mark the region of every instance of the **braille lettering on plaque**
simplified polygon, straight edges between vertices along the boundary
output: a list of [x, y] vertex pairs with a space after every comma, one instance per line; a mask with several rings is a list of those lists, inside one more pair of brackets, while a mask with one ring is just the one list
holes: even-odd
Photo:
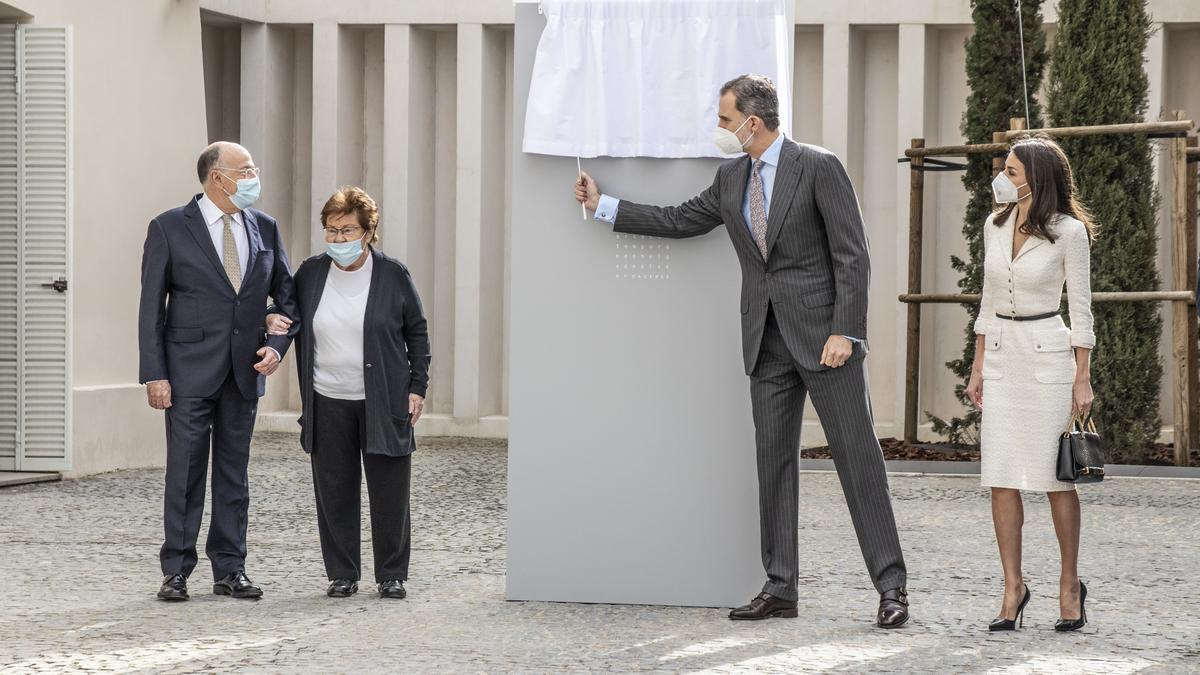
[[637, 235], [617, 233], [615, 237], [614, 264], [614, 278], [619, 279], [642, 281], [669, 280], [670, 276], [670, 245], [659, 238]]

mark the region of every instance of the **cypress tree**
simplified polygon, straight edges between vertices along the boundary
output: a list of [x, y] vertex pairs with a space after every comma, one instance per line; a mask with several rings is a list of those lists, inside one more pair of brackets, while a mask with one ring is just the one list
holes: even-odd
[[[1148, 81], [1142, 62], [1151, 28], [1144, 0], [1060, 0], [1057, 40], [1054, 47], [1049, 94], [1049, 115], [1055, 127], [1143, 122], [1148, 106]], [[1092, 288], [1094, 292], [1157, 290], [1157, 221], [1159, 198], [1153, 179], [1151, 142], [1144, 136], [1107, 135], [1059, 140], [1072, 165], [1083, 202], [1093, 211], [1100, 233], [1092, 249]], [[1097, 346], [1093, 354], [1094, 415], [1105, 438], [1109, 462], [1139, 463], [1160, 432], [1159, 389], [1163, 369], [1158, 354], [1162, 323], [1158, 303], [1100, 303], [1093, 306], [1096, 323]]]
[[[967, 79], [970, 91], [960, 129], [968, 144], [992, 143], [993, 132], [1008, 130], [1010, 118], [1025, 117], [1024, 85], [1029, 87], [1029, 129], [1043, 126], [1041, 108], [1035, 95], [1041, 83], [1047, 55], [1040, 8], [1043, 0], [1023, 0], [1021, 8], [1022, 23], [1020, 28], [1014, 0], [971, 0], [974, 33], [965, 41]], [[962, 180], [969, 196], [962, 231], [968, 245], [968, 258], [951, 257], [951, 267], [961, 275], [958, 285], [963, 293], [981, 293], [983, 260], [982, 234], [984, 221], [992, 209], [992, 157], [978, 154], [967, 157], [968, 170]], [[947, 436], [954, 443], [977, 444], [980, 415], [965, 394], [975, 350], [974, 322], [978, 312], [978, 304], [964, 304], [971, 318], [965, 328], [963, 356], [945, 364], [961, 380], [955, 387], [956, 396], [965, 408], [963, 416], [945, 420], [930, 414], [934, 432]], [[1025, 74], [1022, 79], [1021, 29], [1024, 37]]]

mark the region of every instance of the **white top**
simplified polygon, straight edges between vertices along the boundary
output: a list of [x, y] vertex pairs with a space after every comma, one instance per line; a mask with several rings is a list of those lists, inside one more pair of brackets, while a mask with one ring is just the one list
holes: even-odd
[[[207, 227], [219, 260], [224, 264], [224, 237], [223, 212], [205, 193], [196, 200]], [[241, 211], [232, 214], [231, 231], [233, 235], [238, 255], [243, 278], [246, 276], [249, 254], [249, 245]]]
[[363, 338], [365, 312], [369, 293], [373, 262], [372, 257], [368, 256], [364, 265], [353, 272], [344, 271], [331, 261], [329, 273], [314, 319], [315, 352], [314, 357], [314, 390], [325, 397], [346, 400], [364, 400], [365, 396]]
[[993, 223], [994, 215], [989, 215], [984, 224], [983, 240], [985, 252], [981, 306], [974, 330], [977, 334], [989, 334], [989, 328], [1003, 320], [996, 318], [997, 313], [1007, 316], [1029, 316], [1059, 311], [1065, 281], [1071, 328], [1071, 346], [1092, 349], [1095, 345], [1094, 323], [1091, 308], [1090, 272], [1090, 244], [1084, 223], [1062, 213], [1048, 228], [1056, 237], [1055, 242], [1032, 236], [1028, 238], [1014, 259], [1012, 252], [1016, 215], [1015, 208], [1009, 218], [998, 228]]

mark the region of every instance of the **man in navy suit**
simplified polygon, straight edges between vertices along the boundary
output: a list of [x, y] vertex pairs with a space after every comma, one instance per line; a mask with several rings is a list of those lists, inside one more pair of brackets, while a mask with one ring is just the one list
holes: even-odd
[[213, 593], [242, 598], [261, 598], [262, 592], [245, 574], [249, 447], [259, 398], [264, 394], [265, 377], [275, 371], [296, 332], [294, 323], [289, 335], [265, 336], [264, 324], [268, 295], [287, 316], [298, 316], [287, 255], [275, 219], [250, 207], [259, 197], [259, 172], [247, 150], [235, 143], [212, 143], [200, 156], [197, 168], [203, 191], [184, 205], [159, 215], [150, 222], [143, 254], [139, 319], [140, 382], [145, 383], [150, 407], [165, 411], [167, 446], [164, 509], [165, 539], [159, 555], [164, 579], [157, 597], [169, 601], [188, 600], [186, 581], [198, 561], [196, 545], [202, 518], [210, 448], [212, 457], [212, 515], [205, 549], [214, 573]]

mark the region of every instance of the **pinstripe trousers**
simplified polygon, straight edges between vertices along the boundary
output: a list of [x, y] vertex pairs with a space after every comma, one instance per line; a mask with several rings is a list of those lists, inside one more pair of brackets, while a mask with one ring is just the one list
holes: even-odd
[[768, 309], [759, 357], [751, 377], [752, 408], [755, 426], [760, 508], [760, 528], [762, 559], [768, 579], [762, 591], [792, 602], [798, 598], [798, 553], [799, 445], [805, 399], [809, 394], [825, 431], [866, 566], [877, 592], [906, 586], [906, 569], [896, 528], [881, 449], [873, 428], [862, 345], [855, 345], [855, 354], [840, 368], [814, 371], [801, 368], [788, 350], [772, 309]]

